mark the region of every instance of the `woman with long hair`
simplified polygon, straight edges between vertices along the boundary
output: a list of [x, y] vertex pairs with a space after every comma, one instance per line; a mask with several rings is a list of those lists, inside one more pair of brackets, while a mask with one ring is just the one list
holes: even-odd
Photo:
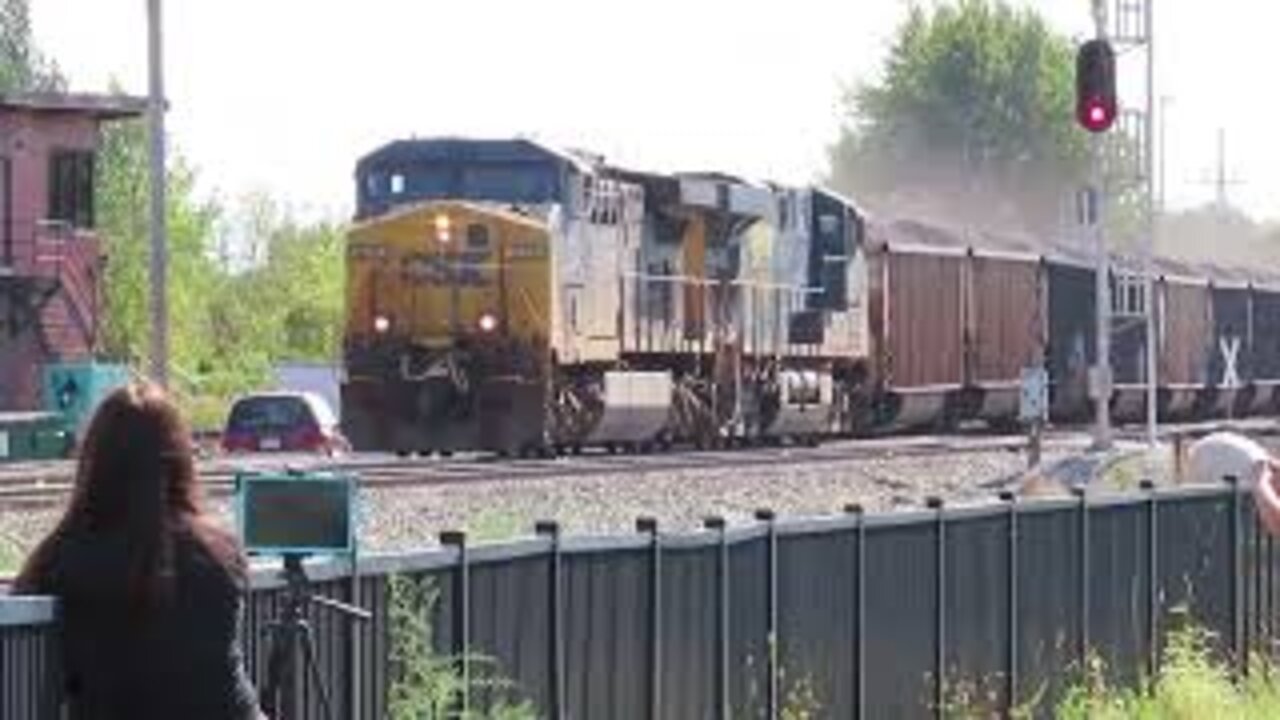
[[88, 428], [80, 450], [74, 490], [64, 517], [29, 557], [13, 588], [16, 593], [55, 596], [59, 601], [70, 717], [92, 720], [249, 720], [260, 717], [254, 689], [247, 675], [238, 638], [247, 578], [247, 562], [235, 536], [218, 527], [202, 508], [191, 434], [180, 412], [157, 386], [143, 383], [122, 387], [103, 399]]

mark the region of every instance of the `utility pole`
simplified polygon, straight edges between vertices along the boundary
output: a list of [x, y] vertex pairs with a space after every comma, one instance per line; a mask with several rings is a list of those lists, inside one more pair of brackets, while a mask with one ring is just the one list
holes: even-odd
[[1143, 197], [1145, 224], [1141, 249], [1146, 301], [1144, 308], [1146, 317], [1146, 389], [1147, 429], [1146, 438], [1149, 445], [1155, 447], [1158, 441], [1158, 376], [1156, 324], [1155, 320], [1154, 251], [1156, 228], [1154, 201], [1154, 187], [1155, 168], [1153, 135], [1155, 103], [1153, 0], [1142, 0], [1144, 7], [1144, 19], [1146, 58], [1146, 119], [1143, 135], [1145, 164]]
[[1226, 214], [1228, 203], [1225, 152], [1225, 131], [1222, 127], [1217, 130], [1217, 159], [1215, 181], [1215, 202], [1217, 212], [1221, 215]]
[[[1094, 448], [1105, 451], [1111, 447], [1110, 408], [1111, 383], [1110, 352], [1110, 311], [1109, 259], [1104, 226], [1104, 198], [1103, 145], [1101, 136], [1095, 132], [1091, 140], [1091, 176], [1085, 220], [1091, 224], [1096, 254], [1096, 360], [1090, 389], [1095, 405]], [[1104, 0], [1094, 0], [1093, 7], [1096, 38], [1105, 42], [1107, 38], [1106, 9]]]
[[1159, 135], [1159, 153], [1158, 200], [1158, 211], [1162, 214], [1167, 211], [1166, 192], [1167, 157], [1166, 148], [1166, 130], [1168, 111], [1168, 106], [1173, 103], [1173, 98], [1162, 94], [1160, 98], [1158, 115]]
[[148, 47], [149, 75], [149, 103], [148, 107], [150, 146], [150, 288], [151, 332], [150, 355], [152, 380], [164, 387], [168, 387], [168, 325], [167, 274], [168, 256], [166, 223], [164, 97], [163, 81], [161, 0], [147, 0], [149, 40]]
[[1220, 220], [1225, 217], [1230, 208], [1230, 201], [1229, 194], [1231, 186], [1243, 184], [1242, 180], [1237, 177], [1228, 177], [1225, 144], [1226, 129], [1220, 128], [1217, 132], [1215, 167], [1211, 172], [1201, 177], [1199, 184], [1213, 185], [1214, 191], [1214, 211]]

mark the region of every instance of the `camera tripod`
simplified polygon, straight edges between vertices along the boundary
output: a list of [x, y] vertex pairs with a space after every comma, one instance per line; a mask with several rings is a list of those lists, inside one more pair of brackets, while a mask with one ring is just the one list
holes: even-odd
[[270, 640], [266, 682], [262, 695], [262, 710], [273, 720], [294, 720], [305, 716], [305, 709], [300, 701], [299, 653], [320, 701], [322, 716], [328, 720], [334, 720], [329, 692], [316, 660], [316, 643], [307, 612], [312, 603], [342, 613], [352, 619], [368, 621], [373, 616], [367, 611], [338, 601], [312, 594], [302, 563], [303, 555], [286, 555], [284, 559], [285, 597], [280, 617], [266, 627]]

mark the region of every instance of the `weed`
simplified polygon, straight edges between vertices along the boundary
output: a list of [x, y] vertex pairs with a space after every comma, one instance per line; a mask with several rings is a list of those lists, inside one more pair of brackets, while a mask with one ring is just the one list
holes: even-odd
[[15, 574], [19, 570], [23, 557], [20, 546], [17, 541], [0, 531], [0, 574], [7, 575]]
[[[530, 702], [516, 700], [515, 683], [498, 676], [498, 664], [493, 659], [466, 651], [461, 657], [439, 655], [434, 648], [430, 619], [440, 595], [427, 581], [393, 575], [389, 578], [392, 681], [389, 692], [387, 720], [529, 720], [539, 717]], [[469, 697], [485, 699], [486, 710], [472, 705], [465, 714], [458, 710], [465, 692]], [[465, 663], [468, 673], [464, 676], [460, 667]]]
[[522, 534], [526, 529], [519, 517], [509, 511], [494, 509], [487, 509], [474, 516], [466, 523], [469, 541], [477, 543], [488, 542], [495, 542], [512, 539]]

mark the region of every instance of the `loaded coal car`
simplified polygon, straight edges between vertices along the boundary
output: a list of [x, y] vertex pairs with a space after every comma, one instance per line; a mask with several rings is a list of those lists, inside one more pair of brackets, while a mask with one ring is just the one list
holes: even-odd
[[918, 220], [897, 220], [874, 223], [871, 294], [876, 422], [886, 428], [950, 428], [962, 421], [979, 419], [1004, 428], [1017, 421], [1022, 370], [1042, 364], [1045, 341], [1043, 264], [1031, 241], [979, 232], [960, 232]]
[[1208, 367], [1208, 381], [1197, 403], [1196, 416], [1209, 418], [1236, 417], [1241, 406], [1247, 406], [1250, 401], [1247, 383], [1251, 375], [1251, 296], [1248, 276], [1240, 272], [1218, 267], [1208, 267], [1205, 274], [1211, 278], [1210, 291], [1212, 321]]
[[1208, 279], [1197, 273], [1195, 269], [1162, 261], [1159, 268], [1161, 274], [1155, 286], [1158, 347], [1159, 415], [1163, 421], [1184, 421], [1196, 419], [1199, 401], [1210, 381], [1209, 369], [1213, 343], [1213, 323], [1211, 287]]
[[1020, 409], [1022, 370], [1043, 366], [1046, 342], [1045, 267], [1040, 256], [1033, 252], [1034, 245], [985, 235], [981, 247], [970, 248], [965, 284], [965, 359], [966, 415], [979, 418], [996, 427], [1007, 428], [1017, 425]]
[[963, 338], [964, 272], [968, 255], [964, 246], [939, 228], [921, 223], [898, 220], [874, 224], [871, 235], [873, 244], [869, 257], [869, 295], [874, 387], [873, 424], [882, 428], [914, 428], [949, 425], [955, 418], [956, 399], [964, 388], [964, 343]]
[[1062, 423], [1083, 421], [1090, 417], [1094, 407], [1090, 395], [1090, 368], [1097, 363], [1096, 270], [1085, 253], [1057, 247], [1045, 261], [1045, 281], [1047, 285], [1047, 345], [1045, 349], [1046, 368], [1050, 384], [1050, 416], [1053, 421]]
[[1250, 320], [1248, 350], [1250, 356], [1247, 392], [1235, 408], [1238, 415], [1259, 415], [1276, 413], [1278, 406], [1277, 392], [1280, 388], [1280, 278], [1255, 273], [1250, 286]]

